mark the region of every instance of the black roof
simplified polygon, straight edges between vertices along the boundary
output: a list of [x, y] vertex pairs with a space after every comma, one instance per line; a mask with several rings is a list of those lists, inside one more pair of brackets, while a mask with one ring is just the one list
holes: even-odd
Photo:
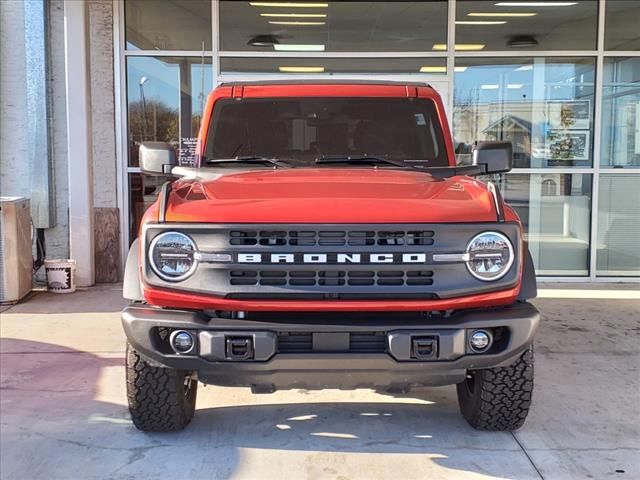
[[289, 80], [276, 80], [254, 81], [244, 81], [224, 82], [219, 86], [252, 86], [275, 85], [329, 85], [333, 84], [350, 85], [382, 85], [403, 86], [430, 87], [429, 83], [423, 82], [384, 81], [380, 80], [344, 79], [309, 79], [299, 80], [291, 79]]

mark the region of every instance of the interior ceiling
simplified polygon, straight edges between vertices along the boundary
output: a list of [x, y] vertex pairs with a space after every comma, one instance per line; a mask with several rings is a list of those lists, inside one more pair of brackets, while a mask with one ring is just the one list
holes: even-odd
[[[326, 51], [432, 51], [434, 44], [446, 43], [447, 20], [447, 1], [441, 0], [412, 2], [396, 1], [328, 1], [313, 3], [328, 3], [328, 7], [310, 8], [251, 6], [249, 1], [221, 0], [220, 5], [220, 49], [228, 51], [273, 51], [273, 47], [256, 47], [248, 44], [255, 35], [273, 35], [282, 44], [305, 44], [324, 45]], [[486, 45], [483, 50], [517, 50], [525, 53], [529, 50], [588, 50], [596, 48], [597, 0], [578, 0], [575, 5], [558, 7], [514, 7], [496, 6], [497, 0], [465, 0], [456, 2], [457, 21], [502, 20], [508, 23], [497, 25], [457, 25], [457, 43], [474, 43]], [[165, 2], [153, 2], [146, 0], [127, 0], [127, 40], [143, 49], [200, 49], [203, 40], [210, 49], [211, 21], [211, 3], [207, 0], [169, 0]], [[615, 38], [616, 44], [631, 49], [638, 44], [638, 14], [640, 2], [633, 0], [611, 0], [607, 3], [608, 21], [607, 37]], [[515, 49], [507, 43], [516, 36], [532, 36], [538, 43], [538, 47]], [[470, 17], [468, 13], [500, 13], [527, 12], [537, 14], [530, 17]], [[269, 21], [314, 21], [323, 25], [273, 25]], [[266, 17], [259, 14], [323, 14], [327, 17]]]
[[[329, 8], [283, 8], [250, 6], [249, 2], [221, 1], [220, 9], [221, 49], [226, 50], [274, 51], [272, 47], [254, 47], [247, 45], [251, 38], [257, 35], [275, 35], [281, 44], [323, 44], [327, 51], [411, 51], [430, 50], [433, 44], [446, 42], [447, 1], [415, 2], [328, 2]], [[326, 14], [325, 18], [306, 18], [262, 17], [261, 13], [276, 14], [289, 13], [302, 14]], [[307, 21], [324, 22], [324, 25], [273, 25], [268, 21]]]

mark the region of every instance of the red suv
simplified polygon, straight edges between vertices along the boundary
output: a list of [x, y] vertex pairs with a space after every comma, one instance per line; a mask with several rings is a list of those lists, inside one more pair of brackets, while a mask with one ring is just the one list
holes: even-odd
[[163, 185], [157, 202], [145, 213], [126, 265], [124, 296], [132, 301], [121, 316], [127, 337], [127, 392], [134, 425], [149, 432], [183, 429], [193, 417], [198, 383], [249, 387], [260, 394], [283, 388], [367, 387], [406, 392], [411, 386], [456, 384], [461, 412], [475, 429], [512, 430], [523, 425], [530, 406], [533, 384], [533, 339], [540, 313], [527, 301], [536, 296], [535, 274], [517, 213], [504, 202], [496, 185], [472, 177], [497, 175], [511, 170], [512, 152], [510, 143], [477, 143], [473, 151], [473, 165], [457, 166], [443, 104], [437, 93], [426, 84], [311, 81], [222, 84], [210, 94], [200, 130], [195, 167], [176, 166], [175, 152], [166, 143], [145, 143], [139, 148], [142, 173], [174, 177]]

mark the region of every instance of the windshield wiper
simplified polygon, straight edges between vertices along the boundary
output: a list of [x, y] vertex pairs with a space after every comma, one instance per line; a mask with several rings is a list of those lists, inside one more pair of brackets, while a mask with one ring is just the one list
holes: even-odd
[[230, 163], [266, 164], [278, 167], [290, 168], [292, 166], [275, 157], [268, 157], [252, 155], [248, 155], [244, 156], [238, 156], [230, 158], [205, 159], [205, 164], [212, 165]]
[[431, 161], [426, 159], [410, 160], [392, 160], [384, 157], [372, 155], [356, 155], [352, 156], [340, 155], [331, 155], [316, 158], [315, 163], [318, 164], [343, 163], [385, 163], [408, 169], [414, 169], [432, 175], [435, 179], [440, 180], [460, 175], [477, 176], [486, 174], [486, 170], [485, 165], [441, 166], [429, 166], [425, 164]]
[[316, 158], [315, 163], [318, 164], [345, 163], [383, 163], [409, 169], [417, 169], [422, 170], [424, 167], [408, 164], [400, 160], [392, 160], [385, 157], [373, 155], [365, 155], [327, 155]]

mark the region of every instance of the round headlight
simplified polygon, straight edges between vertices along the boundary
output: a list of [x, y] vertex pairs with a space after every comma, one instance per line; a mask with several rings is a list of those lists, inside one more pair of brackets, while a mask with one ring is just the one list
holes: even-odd
[[502, 277], [507, 273], [514, 261], [514, 254], [513, 247], [509, 239], [505, 235], [495, 232], [484, 232], [474, 237], [469, 243], [466, 250], [469, 255], [469, 259], [467, 262], [467, 268], [473, 276], [483, 281], [491, 281], [496, 280]]
[[156, 274], [163, 279], [169, 281], [178, 281], [183, 280], [192, 274], [197, 264], [194, 258], [194, 254], [196, 250], [196, 246], [192, 239], [183, 233], [175, 232], [166, 232], [157, 236], [152, 240], [149, 251], [149, 259], [151, 267]]

